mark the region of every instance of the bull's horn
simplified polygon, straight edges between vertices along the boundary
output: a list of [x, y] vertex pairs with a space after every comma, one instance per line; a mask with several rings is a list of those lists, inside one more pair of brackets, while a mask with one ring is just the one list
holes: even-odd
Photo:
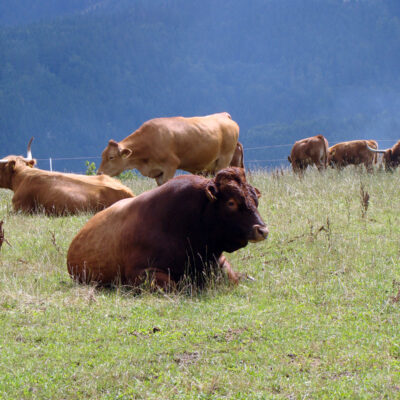
[[385, 150], [380, 150], [374, 149], [367, 145], [367, 148], [371, 151], [375, 153], [384, 153], [387, 151]]
[[10, 160], [6, 159], [2, 159], [1, 158], [0, 163], [6, 163]]
[[27, 158], [25, 159], [29, 160], [32, 160], [32, 158], [31, 145], [34, 138], [35, 137], [31, 137], [31, 138], [28, 144], [27, 151]]

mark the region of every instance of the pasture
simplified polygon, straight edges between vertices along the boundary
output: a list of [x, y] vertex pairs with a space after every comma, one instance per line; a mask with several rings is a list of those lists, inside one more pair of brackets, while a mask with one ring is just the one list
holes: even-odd
[[[247, 179], [262, 191], [259, 210], [270, 230], [268, 239], [226, 256], [237, 271], [249, 274], [256, 279], [243, 281], [236, 287], [224, 282], [211, 282], [204, 292], [150, 293], [145, 287], [139, 295], [122, 286], [111, 290], [76, 284], [69, 278], [66, 267], [66, 254], [71, 240], [91, 215], [50, 218], [40, 215], [27, 216], [11, 211], [11, 191], [0, 190], [0, 213], [6, 240], [0, 250], [0, 398], [9, 399], [215, 399], [400, 398], [400, 174], [376, 171], [372, 175], [348, 168], [341, 172], [330, 170], [320, 174], [315, 170], [308, 170], [302, 180], [287, 170], [273, 173], [253, 172]], [[124, 182], [137, 194], [156, 186], [154, 180], [138, 178]]]

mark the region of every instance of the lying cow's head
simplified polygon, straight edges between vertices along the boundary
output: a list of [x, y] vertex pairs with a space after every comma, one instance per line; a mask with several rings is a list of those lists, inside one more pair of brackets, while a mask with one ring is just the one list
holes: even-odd
[[15, 174], [20, 168], [32, 167], [36, 164], [36, 160], [32, 159], [33, 160], [28, 160], [21, 156], [15, 156], [11, 155], [6, 157], [0, 161], [0, 187], [3, 188], [12, 189], [12, 181]]
[[216, 237], [224, 251], [232, 252], [242, 247], [246, 246], [249, 241], [256, 242], [266, 239], [268, 234], [268, 230], [257, 209], [258, 205], [258, 199], [261, 195], [259, 191], [247, 183], [243, 169], [239, 168], [227, 168], [219, 172], [214, 179], [211, 179], [208, 184], [206, 190], [207, 197], [212, 204], [210, 214], [208, 218], [212, 218], [216, 227]]
[[11, 189], [12, 179], [17, 169], [27, 167], [32, 167], [36, 164], [36, 160], [32, 158], [31, 145], [33, 140], [33, 136], [28, 143], [27, 152], [27, 157], [20, 156], [10, 155], [0, 160], [0, 187], [5, 188]]
[[107, 146], [102, 153], [102, 160], [99, 168], [97, 174], [106, 174], [110, 176], [114, 176], [118, 175], [124, 171], [127, 167], [127, 163], [128, 159], [132, 152], [129, 148], [122, 148], [115, 140], [110, 140]]

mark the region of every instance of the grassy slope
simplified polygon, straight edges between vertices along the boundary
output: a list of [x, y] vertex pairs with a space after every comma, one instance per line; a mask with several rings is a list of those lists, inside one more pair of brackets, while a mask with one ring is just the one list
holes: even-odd
[[[66, 271], [65, 257], [71, 239], [90, 216], [50, 218], [41, 215], [25, 216], [10, 212], [11, 192], [0, 190], [0, 219], [4, 219], [5, 236], [13, 247], [3, 244], [0, 257], [0, 398], [96, 399], [225, 398], [233, 399], [264, 398], [391, 398], [400, 396], [400, 304], [392, 300], [400, 290], [399, 252], [400, 174], [361, 174], [348, 169], [339, 174], [331, 170], [322, 175], [310, 170], [301, 181], [290, 173], [278, 174], [253, 173], [250, 179], [263, 193], [259, 209], [270, 229], [270, 238], [264, 243], [252, 244], [228, 257], [238, 270], [251, 274], [257, 280], [243, 282], [237, 288], [222, 284], [197, 295], [143, 293], [137, 297], [125, 289], [100, 290], [72, 283]], [[136, 194], [154, 186], [152, 181], [139, 179], [128, 183]], [[363, 206], [360, 197], [361, 183], [370, 196], [366, 217], [362, 217]]]

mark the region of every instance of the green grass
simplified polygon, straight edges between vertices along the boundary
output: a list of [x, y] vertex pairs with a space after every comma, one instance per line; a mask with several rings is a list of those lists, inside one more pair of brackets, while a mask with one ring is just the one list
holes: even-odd
[[[11, 191], [0, 190], [0, 219], [4, 220], [5, 236], [12, 247], [4, 243], [0, 252], [0, 398], [9, 399], [260, 399], [400, 398], [400, 303], [395, 298], [400, 289], [400, 175], [377, 172], [371, 175], [348, 168], [340, 173], [330, 170], [322, 174], [311, 169], [301, 180], [290, 172], [269, 174], [253, 172], [248, 179], [263, 192], [259, 209], [270, 230], [269, 240], [227, 255], [236, 270], [252, 275], [257, 280], [241, 282], [237, 287], [222, 282], [194, 295], [174, 293], [144, 293], [135, 295], [127, 289], [103, 290], [71, 282], [66, 269], [66, 252], [73, 237], [91, 215], [50, 218], [41, 215], [27, 216], [11, 212]], [[136, 179], [126, 182], [136, 194], [156, 186], [152, 180]], [[361, 185], [370, 196], [368, 205], [363, 203], [360, 192]]]

